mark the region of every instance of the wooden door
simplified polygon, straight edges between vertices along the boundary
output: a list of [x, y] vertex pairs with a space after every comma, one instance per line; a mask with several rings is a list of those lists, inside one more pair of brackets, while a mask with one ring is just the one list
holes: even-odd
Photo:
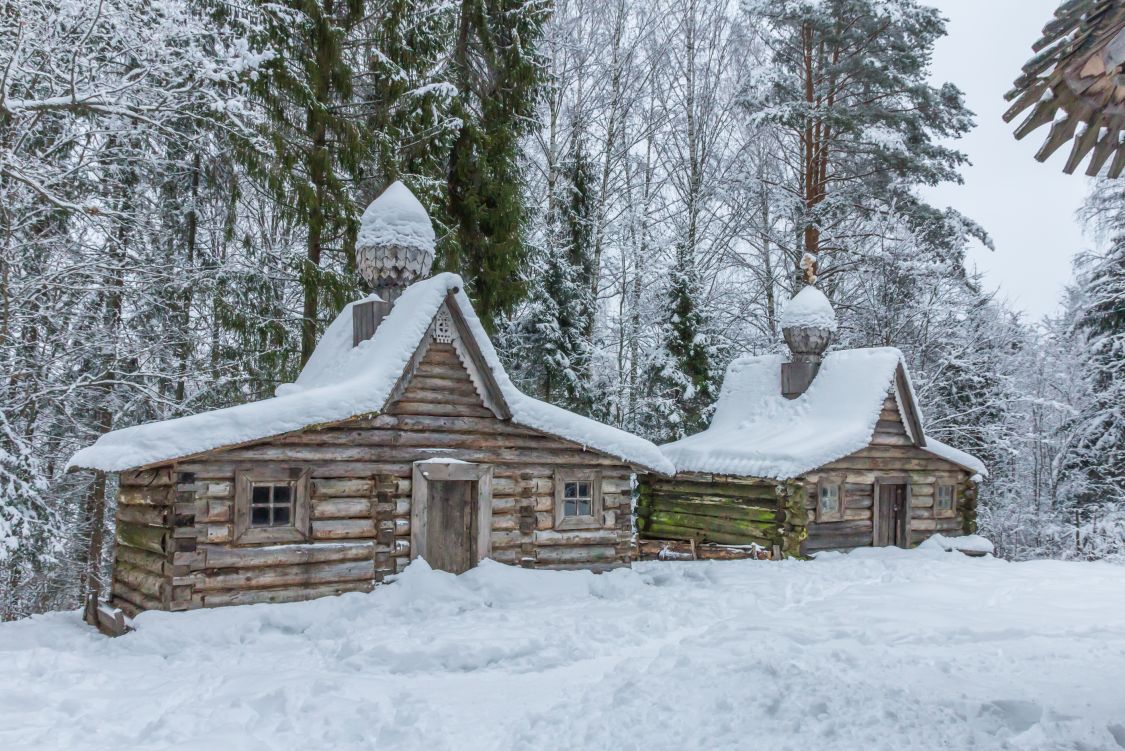
[[878, 546], [896, 546], [906, 548], [910, 547], [909, 534], [909, 523], [910, 509], [907, 501], [908, 497], [906, 484], [878, 484], [879, 491], [875, 511], [873, 545]]
[[474, 533], [473, 524], [476, 493], [474, 481], [456, 480], [431, 480], [428, 484], [426, 535], [426, 561], [434, 568], [458, 574], [466, 571], [474, 565], [473, 547]]

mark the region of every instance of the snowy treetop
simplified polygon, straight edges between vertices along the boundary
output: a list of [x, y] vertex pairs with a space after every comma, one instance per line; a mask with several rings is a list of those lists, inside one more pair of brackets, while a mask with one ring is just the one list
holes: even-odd
[[511, 382], [463, 290], [463, 280], [454, 274], [445, 273], [407, 287], [370, 339], [352, 347], [352, 303], [346, 307], [328, 328], [295, 384], [284, 384], [273, 398], [170, 420], [145, 424], [107, 433], [92, 446], [75, 453], [67, 466], [119, 471], [172, 460], [210, 450], [263, 439], [308, 427], [381, 411], [401, 375], [429, 329], [432, 320], [451, 292], [500, 390], [515, 423], [557, 436], [661, 473], [672, 474], [674, 468], [654, 444], [639, 437], [524, 395]]
[[[788, 480], [865, 448], [870, 443], [889, 388], [900, 365], [905, 369], [902, 353], [894, 348], [868, 348], [834, 352], [827, 355], [817, 376], [806, 392], [792, 401], [781, 394], [781, 355], [750, 356], [737, 359], [728, 369], [712, 423], [707, 430], [661, 447], [679, 471], [702, 472]], [[924, 449], [984, 476], [988, 472], [978, 459], [926, 437]], [[914, 400], [914, 393], [896, 394], [901, 410], [904, 399]]]
[[428, 212], [409, 189], [400, 181], [396, 181], [384, 190], [367, 208], [362, 215], [357, 240], [357, 248], [394, 246], [419, 249], [433, 254], [435, 242], [435, 235]]
[[828, 298], [816, 287], [807, 285], [785, 305], [781, 318], [782, 328], [824, 328], [834, 333], [837, 329], [838, 325], [834, 310]]

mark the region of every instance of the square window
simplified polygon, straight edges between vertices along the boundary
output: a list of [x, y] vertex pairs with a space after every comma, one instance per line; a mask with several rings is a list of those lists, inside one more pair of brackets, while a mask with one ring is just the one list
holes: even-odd
[[309, 469], [271, 468], [235, 472], [234, 544], [252, 544], [302, 542], [308, 539], [310, 530], [309, 509]]
[[583, 473], [579, 471], [557, 471], [555, 475], [555, 521], [557, 529], [585, 529], [601, 527], [604, 521], [602, 517], [599, 481], [597, 472]]

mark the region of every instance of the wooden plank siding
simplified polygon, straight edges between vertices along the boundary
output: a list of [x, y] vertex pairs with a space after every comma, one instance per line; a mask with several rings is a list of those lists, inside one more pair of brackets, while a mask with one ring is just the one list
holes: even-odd
[[[808, 538], [803, 545], [803, 552], [808, 553], [829, 549], [849, 549], [873, 545], [874, 527], [875, 483], [884, 478], [894, 482], [904, 481], [909, 487], [910, 508], [910, 543], [914, 547], [935, 533], [954, 535], [975, 531], [975, 489], [965, 469], [916, 447], [907, 432], [894, 397], [889, 394], [881, 411], [871, 443], [868, 447], [804, 475], [810, 518]], [[817, 486], [821, 478], [843, 479], [845, 491], [845, 515], [842, 521], [819, 523], [815, 521]], [[952, 514], [935, 515], [934, 498], [938, 484], [952, 484], [958, 488], [959, 504]]]
[[[501, 562], [532, 567], [606, 569], [630, 563], [635, 555], [631, 512], [633, 467], [623, 461], [497, 417], [486, 407], [452, 345], [431, 341], [406, 389], [384, 412], [194, 457], [170, 467], [123, 474], [113, 601], [131, 614], [143, 609], [183, 609], [255, 602], [281, 602], [351, 591], [365, 591], [406, 566], [410, 559], [410, 524], [413, 462], [426, 459], [447, 458], [493, 465], [491, 557]], [[233, 544], [235, 472], [294, 468], [310, 469], [310, 538], [308, 542], [255, 547]], [[558, 468], [599, 471], [604, 509], [601, 529], [554, 531], [554, 472]], [[143, 497], [155, 512], [131, 510]]]

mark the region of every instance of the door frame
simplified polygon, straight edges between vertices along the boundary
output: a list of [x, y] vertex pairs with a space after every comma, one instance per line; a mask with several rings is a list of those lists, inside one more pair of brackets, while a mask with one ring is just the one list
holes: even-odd
[[471, 525], [472, 550], [471, 559], [472, 567], [491, 555], [491, 530], [493, 465], [438, 460], [419, 460], [413, 463], [412, 480], [410, 537], [410, 560], [420, 557], [427, 557], [427, 542], [429, 481], [474, 481], [476, 491], [472, 498]]
[[[904, 536], [903, 549], [910, 549], [912, 545], [912, 483], [909, 475], [879, 475], [875, 477], [872, 513], [872, 546], [878, 546], [882, 531], [880, 510], [882, 486], [905, 486], [904, 511], [904, 524], [901, 530]], [[896, 546], [895, 539], [896, 535], [892, 532], [890, 546]]]

